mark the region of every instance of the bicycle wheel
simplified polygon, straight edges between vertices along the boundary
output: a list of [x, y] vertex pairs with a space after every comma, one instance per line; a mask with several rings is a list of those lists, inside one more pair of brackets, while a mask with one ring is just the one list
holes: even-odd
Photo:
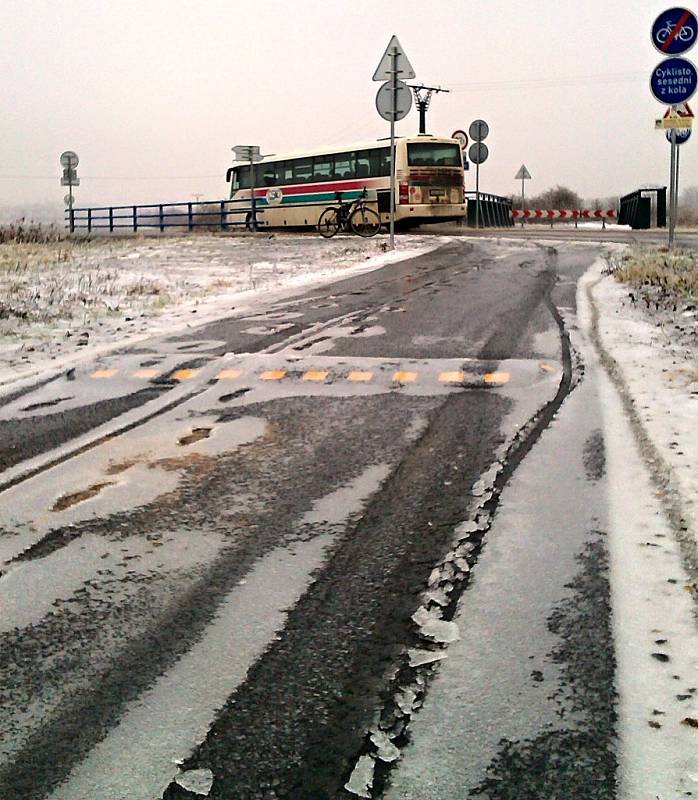
[[349, 221], [350, 226], [353, 231], [360, 236], [365, 237], [370, 237], [376, 235], [380, 229], [381, 224], [379, 215], [371, 209], [360, 205], [352, 214]]
[[335, 207], [327, 207], [322, 213], [319, 219], [317, 227], [321, 235], [326, 238], [330, 238], [336, 234], [340, 228], [340, 221], [338, 211]]

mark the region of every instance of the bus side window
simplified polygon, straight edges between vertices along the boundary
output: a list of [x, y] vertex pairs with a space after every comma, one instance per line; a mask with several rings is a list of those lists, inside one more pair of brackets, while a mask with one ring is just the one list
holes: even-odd
[[371, 177], [377, 177], [381, 176], [381, 167], [380, 150], [376, 149], [368, 151], [369, 163], [369, 173]]
[[298, 159], [293, 162], [293, 177], [295, 182], [307, 182], [312, 179], [313, 171], [312, 158], [308, 157], [309, 158]]
[[335, 156], [335, 174], [338, 179], [349, 179], [355, 177], [355, 153], [343, 153]]
[[286, 162], [277, 162], [275, 166], [277, 185], [281, 186], [291, 182], [292, 176], [292, 171]]
[[249, 167], [239, 167], [237, 171], [239, 178], [239, 188], [244, 189], [250, 187], [250, 171]]
[[370, 177], [371, 173], [370, 168], [369, 151], [364, 151], [356, 152], [356, 178]]
[[267, 164], [263, 169], [261, 185], [266, 186], [275, 186], [277, 182], [275, 164]]
[[381, 148], [378, 150], [380, 162], [379, 165], [379, 171], [377, 174], [380, 176], [388, 176], [391, 174], [390, 163], [390, 148]]
[[281, 186], [294, 183], [293, 170], [293, 161], [276, 162], [276, 171], [277, 185]]
[[313, 177], [315, 181], [328, 180], [332, 175], [334, 169], [333, 156], [318, 156], [313, 159], [314, 162]]
[[238, 169], [233, 169], [231, 179], [231, 192], [235, 192], [240, 188], [240, 184], [239, 173]]

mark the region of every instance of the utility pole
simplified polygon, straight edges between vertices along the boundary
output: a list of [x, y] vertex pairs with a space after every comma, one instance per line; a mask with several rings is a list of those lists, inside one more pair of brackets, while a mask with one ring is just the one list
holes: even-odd
[[450, 90], [439, 87], [430, 87], [422, 85], [409, 85], [414, 93], [416, 106], [419, 112], [419, 134], [426, 134], [426, 112], [430, 104], [433, 93], [444, 92], [448, 93]]

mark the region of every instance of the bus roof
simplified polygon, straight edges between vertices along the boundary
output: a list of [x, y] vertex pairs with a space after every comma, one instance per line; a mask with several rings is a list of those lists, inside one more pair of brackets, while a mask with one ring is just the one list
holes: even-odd
[[[258, 163], [266, 163], [297, 158], [340, 153], [385, 147], [389, 145], [389, 139], [358, 142], [312, 149], [295, 151], [279, 154], [271, 154], [262, 158]], [[427, 141], [440, 142], [450, 142], [460, 144], [457, 139], [421, 134], [410, 137], [396, 137], [396, 142], [423, 142]], [[234, 162], [235, 166], [249, 163], [248, 162]]]

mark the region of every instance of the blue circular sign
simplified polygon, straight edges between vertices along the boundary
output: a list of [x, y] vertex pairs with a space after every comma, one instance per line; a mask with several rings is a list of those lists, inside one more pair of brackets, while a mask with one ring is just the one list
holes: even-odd
[[676, 104], [689, 100], [698, 86], [698, 73], [694, 64], [685, 58], [669, 58], [661, 62], [653, 70], [650, 81], [651, 91], [657, 100], [668, 105]]
[[668, 9], [658, 16], [652, 28], [652, 42], [656, 49], [665, 54], [672, 55], [684, 53], [694, 45], [698, 36], [698, 24], [695, 14], [688, 9], [680, 7]]
[[[687, 141], [690, 137], [692, 132], [690, 128], [686, 128], [684, 129], [675, 129], [676, 137], [676, 144], [682, 144]], [[672, 131], [666, 129], [665, 134], [668, 141], [671, 142], [672, 136], [671, 137]]]

